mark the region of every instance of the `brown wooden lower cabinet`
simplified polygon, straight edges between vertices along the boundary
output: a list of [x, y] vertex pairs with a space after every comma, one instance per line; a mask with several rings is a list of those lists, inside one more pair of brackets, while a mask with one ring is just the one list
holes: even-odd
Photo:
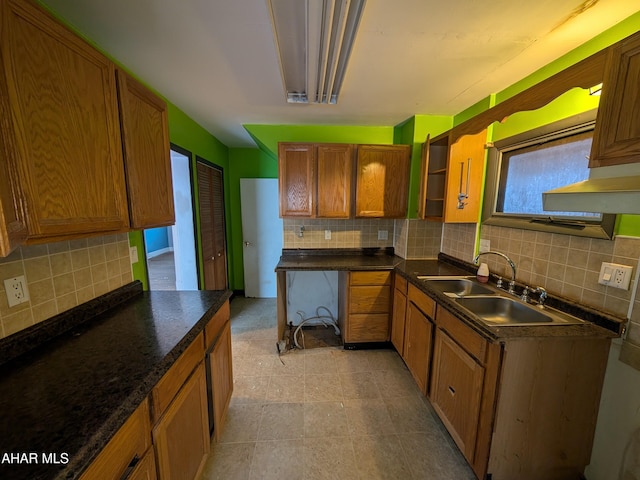
[[231, 334], [230, 323], [227, 321], [213, 347], [208, 355], [209, 369], [209, 379], [211, 391], [210, 396], [211, 408], [208, 410], [213, 417], [213, 423], [209, 422], [209, 428], [213, 427], [213, 433], [216, 440], [219, 441], [233, 390], [232, 360], [231, 349]]
[[135, 467], [131, 473], [130, 477], [123, 477], [127, 480], [153, 480], [157, 479], [156, 465], [154, 452], [153, 449], [149, 449], [148, 451], [139, 463]]
[[480, 364], [442, 330], [438, 328], [435, 333], [432, 383], [430, 395], [431, 403], [465, 457], [473, 462], [476, 443], [480, 406], [485, 370]]
[[[608, 336], [581, 337], [559, 336], [507, 338], [499, 340], [485, 338], [466, 323], [413, 285], [409, 283], [406, 298], [396, 290], [394, 301], [404, 302], [401, 306], [394, 304], [393, 329], [404, 326], [403, 349], [394, 343], [421, 390], [426, 393], [433, 407], [478, 478], [496, 480], [575, 480], [581, 478], [589, 462], [610, 342]], [[406, 301], [406, 318], [400, 315]]]
[[[151, 445], [149, 411], [149, 402], [145, 399], [103, 449], [98, 456], [84, 472], [80, 478], [82, 480], [107, 479], [117, 479], [127, 475], [135, 466], [135, 470], [144, 470], [144, 464], [140, 465], [139, 459], [145, 458], [145, 453], [149, 452], [153, 456]], [[155, 474], [149, 478], [156, 478]]]
[[405, 351], [404, 359], [408, 368], [423, 394], [426, 394], [428, 384], [429, 368], [429, 363], [431, 355], [431, 350], [433, 325], [430, 319], [413, 303], [409, 301], [408, 303], [404, 345], [405, 345]]
[[391, 342], [399, 354], [404, 357], [404, 342], [406, 318], [407, 306], [407, 282], [396, 274], [393, 301], [391, 331]]
[[153, 441], [156, 453], [158, 470], [158, 476], [159, 480], [194, 479], [200, 474], [210, 449], [210, 441], [208, 424], [206, 379], [204, 363], [200, 363], [188, 381], [184, 384], [163, 416], [153, 430]]
[[391, 271], [355, 271], [353, 272], [341, 272], [339, 279], [339, 324], [342, 331], [344, 343], [388, 342], [390, 338], [391, 288]]

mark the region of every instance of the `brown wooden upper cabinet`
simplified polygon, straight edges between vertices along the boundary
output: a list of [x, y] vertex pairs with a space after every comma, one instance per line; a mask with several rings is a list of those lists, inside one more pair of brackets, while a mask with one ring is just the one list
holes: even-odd
[[410, 157], [410, 145], [358, 145], [357, 154], [356, 197], [355, 217], [371, 217], [402, 218], [406, 217], [409, 181]]
[[486, 155], [485, 151], [486, 129], [477, 134], [461, 136], [455, 143], [450, 144], [450, 131], [431, 140], [428, 135], [422, 150], [421, 182], [418, 217], [424, 219], [452, 223], [473, 223], [478, 221], [481, 202], [482, 185]]
[[1, 46], [2, 58], [2, 89], [7, 95], [2, 95], [3, 110], [12, 114], [5, 120], [9, 129], [4, 139], [13, 153], [7, 161], [15, 160], [30, 238], [62, 236], [75, 233], [119, 231], [129, 224], [118, 116], [115, 70], [113, 63], [88, 45], [31, 2], [4, 0], [2, 6], [3, 25]]
[[280, 211], [280, 217], [337, 218], [349, 218], [351, 214], [354, 155], [354, 145], [343, 144], [284, 143], [280, 143], [278, 148]]
[[640, 162], [640, 32], [621, 41], [609, 48], [606, 61], [602, 92], [596, 122], [590, 160], [589, 167], [597, 167]]
[[168, 119], [166, 103], [122, 70], [117, 70], [119, 108], [129, 206], [131, 228], [147, 228], [172, 225], [175, 221], [168, 129]]
[[301, 143], [278, 143], [278, 169], [280, 209], [280, 217], [315, 217], [315, 210], [314, 180], [315, 176], [315, 144]]
[[[1, 202], [0, 255], [5, 256], [25, 239], [29, 243], [42, 243], [97, 234], [127, 231], [131, 225], [136, 228], [172, 224], [173, 216], [166, 110], [160, 101], [133, 80], [121, 76], [120, 81], [120, 105], [123, 109], [119, 111], [115, 64], [65, 27], [32, 1], [0, 0], [0, 10], [3, 21], [0, 44], [0, 144]], [[124, 136], [124, 158], [121, 128]]]

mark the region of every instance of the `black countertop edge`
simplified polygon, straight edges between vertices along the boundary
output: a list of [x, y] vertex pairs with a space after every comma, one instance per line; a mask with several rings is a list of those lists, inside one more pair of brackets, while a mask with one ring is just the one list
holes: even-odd
[[320, 256], [324, 255], [329, 256], [341, 256], [358, 255], [369, 256], [384, 255], [391, 256], [395, 255], [393, 247], [364, 247], [362, 248], [352, 248], [342, 249], [338, 248], [318, 249], [292, 249], [290, 248], [282, 249], [282, 256], [298, 257], [309, 256]]
[[109, 418], [84, 446], [70, 458], [69, 464], [56, 476], [54, 480], [64, 480], [75, 479], [87, 468], [126, 421], [149, 395], [155, 386], [178, 358], [203, 330], [207, 323], [220, 308], [232, 295], [232, 291], [226, 290], [219, 297], [207, 310], [188, 332], [162, 360], [149, 373], [141, 384], [127, 397], [120, 404], [113, 412]]
[[[569, 299], [553, 294], [549, 293], [547, 298], [546, 305], [561, 311], [582, 319], [611, 331], [618, 336], [622, 335], [623, 330], [626, 320], [584, 305], [579, 305]], [[478, 266], [450, 256], [441, 252], [438, 257], [440, 261], [448, 263], [469, 273], [475, 276]], [[522, 291], [525, 285], [516, 281], [516, 291]], [[492, 278], [491, 283], [495, 286]]]
[[0, 365], [34, 349], [56, 337], [125, 301], [142, 293], [143, 289], [141, 281], [134, 281], [121, 287], [52, 317], [0, 340]]

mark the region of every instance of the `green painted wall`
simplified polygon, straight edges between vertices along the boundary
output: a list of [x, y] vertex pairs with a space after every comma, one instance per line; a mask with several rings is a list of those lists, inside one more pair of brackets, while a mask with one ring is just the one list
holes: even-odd
[[[454, 116], [454, 126], [459, 124], [483, 111], [490, 106], [503, 101], [530, 87], [606, 47], [640, 30], [640, 11], [608, 30], [588, 41], [570, 52], [496, 94], [486, 98], [465, 110]], [[597, 108], [599, 97], [595, 96], [589, 96], [587, 92], [581, 89], [573, 89], [541, 109], [530, 112], [522, 112], [511, 116], [504, 124], [494, 123], [492, 140], [496, 140], [510, 136], [593, 108]], [[640, 215], [620, 215], [616, 227], [616, 235], [640, 236]]]
[[231, 271], [232, 282], [229, 287], [238, 291], [244, 289], [243, 252], [243, 246], [241, 214], [240, 183], [241, 178], [278, 178], [277, 158], [256, 148], [230, 148], [229, 153], [229, 167], [228, 183], [230, 219], [229, 225], [231, 233], [230, 244], [232, 248], [229, 265]]
[[373, 144], [394, 144], [394, 126], [346, 126], [324, 125], [264, 125], [248, 124], [243, 126], [265, 151], [277, 156], [277, 142], [320, 142]]

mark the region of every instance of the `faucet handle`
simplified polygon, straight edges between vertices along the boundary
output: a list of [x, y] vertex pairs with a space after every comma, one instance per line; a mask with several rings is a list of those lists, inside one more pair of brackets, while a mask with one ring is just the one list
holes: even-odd
[[500, 275], [492, 274], [496, 279], [496, 287], [501, 288], [503, 287], [503, 280], [501, 276]]
[[530, 290], [528, 285], [527, 284], [524, 288], [520, 297], [522, 301], [526, 302], [524, 303], [528, 302], [529, 298], [529, 292]]
[[539, 308], [543, 308], [546, 300], [548, 296], [546, 289], [540, 286], [536, 287], [536, 288], [534, 292], [539, 294], [538, 303]]

